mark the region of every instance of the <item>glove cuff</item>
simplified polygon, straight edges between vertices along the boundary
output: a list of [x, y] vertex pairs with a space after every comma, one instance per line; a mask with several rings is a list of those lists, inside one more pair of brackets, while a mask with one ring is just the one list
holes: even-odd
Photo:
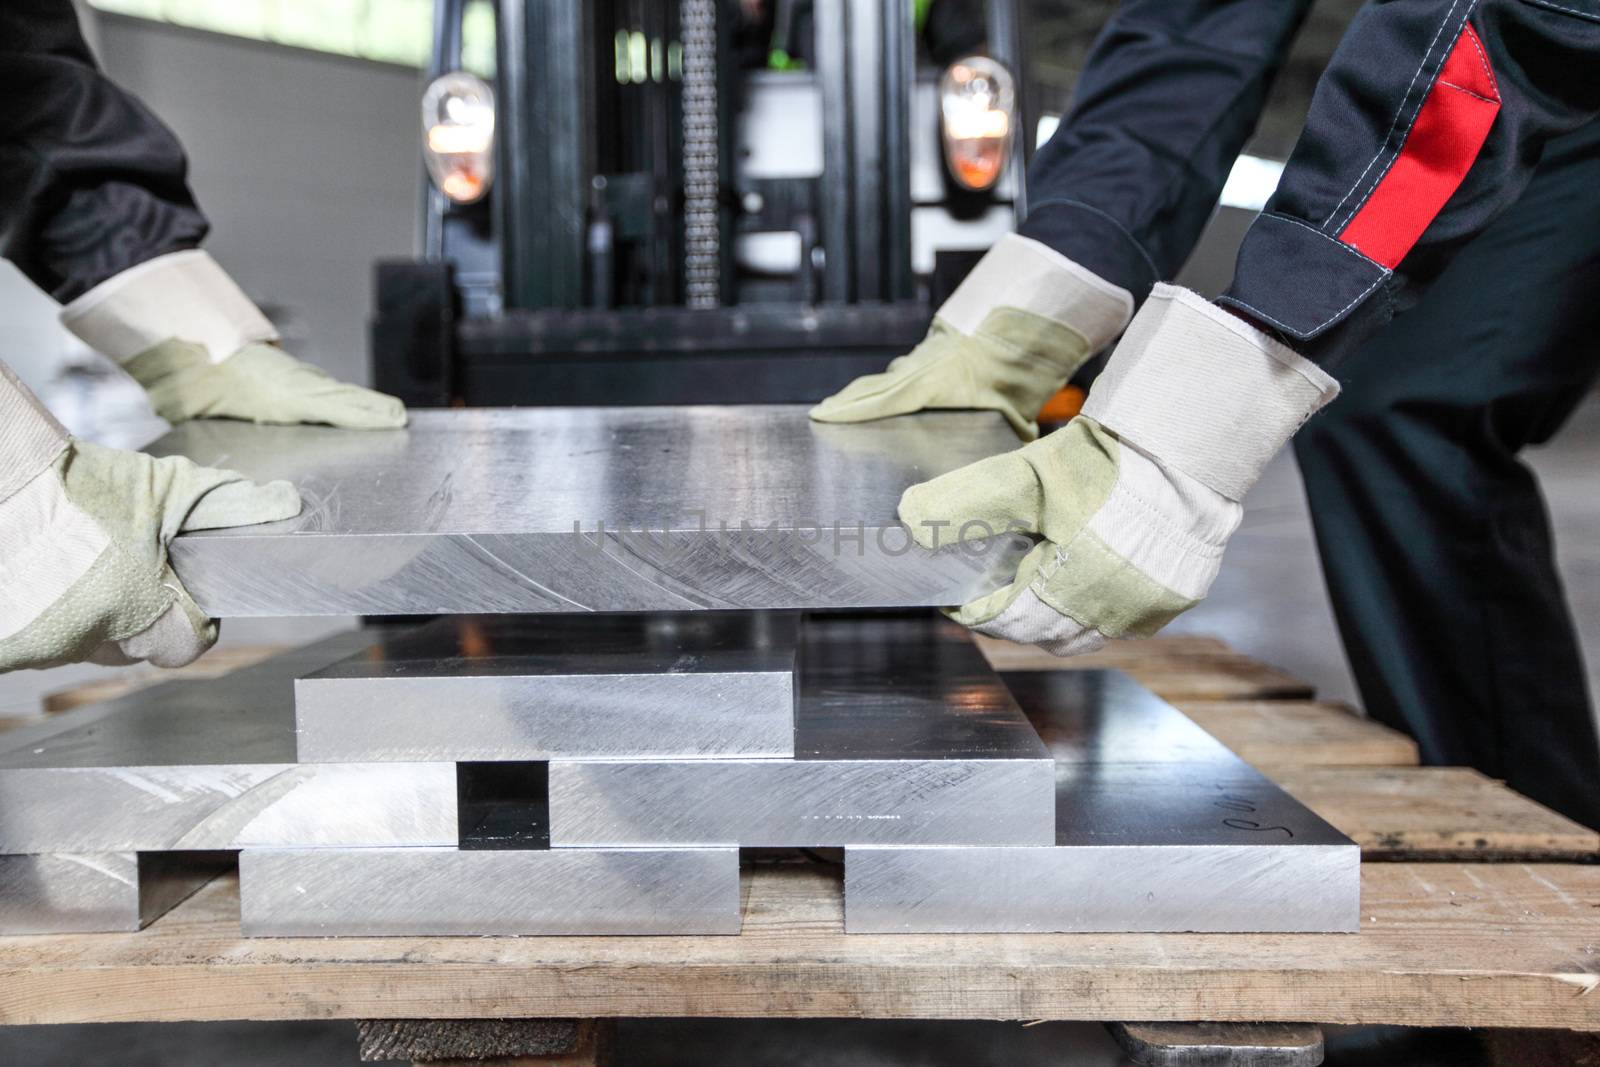
[[990, 312], [1000, 307], [1021, 309], [1062, 324], [1086, 338], [1089, 355], [1109, 344], [1127, 325], [1135, 307], [1131, 293], [1098, 276], [1040, 242], [1015, 234], [1006, 234], [988, 251], [937, 312], [937, 317], [964, 334], [972, 335]]
[[1163, 464], [1185, 474], [1234, 501], [1240, 501], [1272, 457], [1310, 416], [1336, 396], [1340, 385], [1322, 369], [1259, 330], [1190, 291], [1171, 285], [1157, 285], [1094, 385], [1082, 412]]
[[4, 362], [0, 360], [0, 503], [3, 503], [50, 465], [68, 445], [70, 439], [66, 430], [45, 408]]
[[219, 362], [251, 342], [277, 342], [278, 332], [220, 265], [204, 250], [192, 249], [163, 255], [119, 273], [68, 304], [61, 313], [61, 324], [87, 344], [121, 364], [165, 341], [178, 340], [203, 346], [211, 362]]

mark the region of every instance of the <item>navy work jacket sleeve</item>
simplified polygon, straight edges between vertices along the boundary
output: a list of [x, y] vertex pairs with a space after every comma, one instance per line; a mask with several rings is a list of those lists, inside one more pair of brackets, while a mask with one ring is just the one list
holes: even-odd
[[[1356, 16], [1317, 87], [1303, 132], [1272, 200], [1245, 236], [1232, 285], [1219, 300], [1269, 327], [1314, 359], [1331, 364], [1387, 321], [1397, 305], [1416, 298], [1455, 252], [1521, 194], [1548, 140], [1589, 121], [1600, 111], [1600, 0], [1371, 0]], [[1290, 0], [1129, 0], [1110, 21], [1092, 50], [1072, 112], [1029, 170], [1031, 213], [1021, 230], [1143, 297], [1154, 281], [1172, 277], [1197, 240], [1235, 157], [1258, 120], [1267, 90], [1308, 4]]]

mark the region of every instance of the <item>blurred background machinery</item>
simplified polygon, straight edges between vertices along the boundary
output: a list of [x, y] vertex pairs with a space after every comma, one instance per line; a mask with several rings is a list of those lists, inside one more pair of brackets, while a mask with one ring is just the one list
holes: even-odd
[[372, 338], [375, 384], [415, 405], [791, 402], [816, 400], [918, 343], [938, 302], [1022, 211], [1020, 177], [1033, 142], [1021, 78], [1022, 5], [1013, 0], [503, 0], [495, 10], [495, 69], [487, 78], [462, 70], [464, 0], [437, 3], [429, 86], [423, 98], [422, 147], [430, 178], [423, 194], [421, 257], [379, 262]]

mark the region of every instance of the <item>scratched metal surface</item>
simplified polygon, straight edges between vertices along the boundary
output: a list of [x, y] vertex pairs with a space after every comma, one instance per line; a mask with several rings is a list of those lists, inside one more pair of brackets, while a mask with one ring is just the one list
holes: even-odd
[[222, 420], [193, 420], [175, 429], [149, 450], [297, 483], [307, 505], [301, 517], [270, 525], [183, 535], [171, 546], [172, 563], [201, 606], [216, 617], [333, 614], [410, 614], [928, 606], [961, 603], [1008, 579], [1025, 544], [1006, 537], [985, 553], [952, 547], [933, 553], [912, 545], [896, 523], [897, 500], [907, 486], [1018, 444], [1002, 419], [990, 413], [930, 413], [852, 426], [812, 424], [801, 406], [765, 407], [544, 408], [417, 411], [405, 430], [359, 433], [314, 427], [269, 427]]
[[212, 854], [77, 853], [71, 854], [0, 855], [0, 935], [134, 932], [169, 910], [232, 864], [230, 858]]
[[1117, 672], [1061, 672], [1004, 675], [1056, 759], [1056, 845], [1026, 848], [849, 848], [846, 853], [846, 927], [858, 933], [1055, 931], [1336, 932], [1357, 930], [1359, 923], [1359, 847], [1205, 734], [1183, 715]]
[[375, 645], [295, 682], [299, 758], [304, 761], [471, 761], [618, 758], [788, 757], [794, 754], [795, 665], [799, 615], [785, 612], [701, 612], [664, 614], [452, 617], [382, 637]]
[[293, 678], [347, 656], [371, 637], [347, 633], [214, 680], [170, 682], [53, 718], [50, 722], [0, 734], [0, 853], [213, 850], [258, 845], [452, 845], [457, 841], [455, 772], [450, 762], [295, 765], [294, 758]]
[[549, 774], [551, 839], [556, 846], [731, 844], [751, 846], [831, 846], [861, 842], [1045, 844], [1053, 839], [1053, 764], [1035, 732], [964, 630], [930, 613], [913, 617], [808, 617], [802, 633], [794, 760], [552, 761]]
[[652, 935], [737, 934], [741, 925], [738, 850], [730, 849], [457, 851], [448, 849], [248, 850], [240, 854], [241, 925], [246, 936]]

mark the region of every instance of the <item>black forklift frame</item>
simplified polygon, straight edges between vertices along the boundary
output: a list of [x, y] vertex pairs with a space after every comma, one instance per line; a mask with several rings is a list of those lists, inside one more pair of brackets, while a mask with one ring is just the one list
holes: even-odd
[[[969, 254], [941, 255], [931, 285], [920, 286], [911, 263], [911, 105], [916, 56], [912, 6], [907, 0], [814, 0], [815, 65], [824, 116], [823, 172], [810, 193], [792, 191], [783, 203], [803, 201], [818, 214], [801, 269], [807, 275], [813, 243], [822, 246], [816, 278], [793, 303], [753, 302], [700, 306], [609, 307], [590, 267], [589, 218], [601, 182], [591, 181], [596, 150], [592, 76], [586, 66], [595, 54], [591, 0], [497, 0], [496, 13], [496, 179], [486, 203], [451, 206], [424, 175], [421, 259], [379, 262], [371, 336], [375, 383], [413, 406], [759, 403], [812, 402], [913, 347], [923, 336], [934, 308], [975, 258]], [[723, 258], [730, 267], [736, 204], [750, 189], [731, 189], [731, 63], [717, 55]], [[460, 68], [465, 0], [436, 0], [430, 78]], [[987, 0], [988, 51], [1022, 78], [1018, 0]], [[1018, 135], [1010, 164], [1019, 214], [1028, 137]]]

